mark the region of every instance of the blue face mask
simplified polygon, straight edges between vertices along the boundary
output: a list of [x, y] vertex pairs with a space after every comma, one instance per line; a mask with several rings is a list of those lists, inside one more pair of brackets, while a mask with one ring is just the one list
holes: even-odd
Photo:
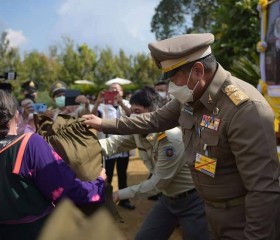
[[55, 98], [55, 103], [58, 108], [62, 108], [65, 107], [65, 96], [60, 96]]

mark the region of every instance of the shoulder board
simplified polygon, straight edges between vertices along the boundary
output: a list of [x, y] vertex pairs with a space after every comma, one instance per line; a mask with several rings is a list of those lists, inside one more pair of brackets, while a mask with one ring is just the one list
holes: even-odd
[[227, 85], [224, 90], [227, 95], [236, 106], [238, 106], [242, 103], [250, 99], [249, 98], [249, 97], [237, 87], [233, 85]]
[[166, 138], [167, 136], [168, 135], [164, 132], [162, 132], [158, 134], [157, 140], [160, 141]]

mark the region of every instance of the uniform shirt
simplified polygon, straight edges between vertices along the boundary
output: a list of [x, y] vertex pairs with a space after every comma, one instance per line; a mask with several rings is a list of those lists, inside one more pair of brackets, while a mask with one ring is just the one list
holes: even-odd
[[[119, 134], [139, 134], [162, 131], [172, 128], [180, 124], [183, 132], [183, 139], [185, 147], [185, 156], [191, 169], [196, 188], [203, 199], [210, 201], [223, 201], [242, 196], [246, 196], [245, 202], [246, 212], [246, 223], [245, 234], [250, 239], [254, 239], [253, 235], [261, 232], [265, 238], [273, 218], [273, 213], [280, 203], [279, 170], [279, 163], [277, 154], [274, 127], [273, 125], [274, 119], [273, 111], [258, 90], [251, 85], [232, 76], [219, 65], [214, 77], [211, 83], [198, 101], [191, 105], [183, 105], [175, 99], [155, 112], [143, 114], [134, 118], [125, 118], [114, 120], [102, 120], [102, 131]], [[215, 177], [211, 177], [194, 169], [196, 153], [204, 154], [217, 161]], [[234, 99], [230, 99], [225, 90], [228, 85], [236, 86], [245, 94], [249, 96], [247, 100], [236, 105], [233, 100], [239, 101], [237, 95], [233, 95]], [[201, 123], [204, 115], [221, 119], [217, 130], [213, 130], [206, 127], [202, 128]]]
[[63, 197], [68, 197], [78, 205], [87, 204], [93, 202], [100, 202], [104, 201], [103, 196], [103, 192], [105, 183], [103, 179], [100, 177], [93, 181], [82, 181], [76, 177], [74, 172], [69, 167], [61, 158], [47, 143], [42, 137], [34, 133], [30, 138], [28, 142], [23, 156], [22, 163], [20, 168], [19, 175], [31, 179], [46, 198], [55, 203]]
[[194, 186], [189, 169], [184, 158], [184, 145], [182, 141], [182, 131], [178, 128], [174, 128], [163, 133], [153, 133], [146, 136], [140, 135], [115, 135], [108, 138], [100, 140], [101, 145], [105, 152], [110, 155], [118, 152], [130, 150], [138, 147], [140, 158], [148, 169], [152, 174], [151, 178], [144, 181], [137, 185], [132, 186], [119, 190], [118, 193], [120, 199], [126, 199], [145, 194], [150, 195], [156, 192], [161, 192], [168, 196], [174, 196], [180, 193], [185, 192], [194, 188]]

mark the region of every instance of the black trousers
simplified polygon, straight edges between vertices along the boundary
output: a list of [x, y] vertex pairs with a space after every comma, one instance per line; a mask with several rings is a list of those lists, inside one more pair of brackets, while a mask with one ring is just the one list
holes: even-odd
[[112, 183], [113, 176], [114, 172], [115, 164], [116, 166], [118, 182], [118, 188], [121, 189], [126, 188], [127, 186], [127, 170], [128, 166], [129, 156], [127, 157], [123, 157], [111, 158], [106, 160], [106, 171], [108, 183]]

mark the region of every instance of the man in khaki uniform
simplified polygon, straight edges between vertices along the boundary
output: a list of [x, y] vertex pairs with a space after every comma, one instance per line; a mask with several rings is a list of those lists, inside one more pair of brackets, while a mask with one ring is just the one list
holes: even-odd
[[[146, 195], [150, 196], [156, 193], [163, 192], [146, 218], [135, 238], [136, 239], [168, 239], [179, 222], [182, 229], [183, 235], [183, 239], [204, 240], [209, 239], [203, 201], [198, 195], [194, 186], [190, 171], [184, 158], [184, 145], [182, 141], [182, 131], [177, 127], [160, 133], [154, 133], [142, 135], [138, 134], [132, 135], [113, 135], [108, 138], [100, 140], [101, 145], [106, 154], [111, 155], [121, 152], [137, 148], [141, 159], [152, 175], [150, 178], [136, 185], [121, 189], [113, 194], [113, 200], [116, 201]], [[130, 100], [132, 114], [138, 114], [155, 110], [162, 105], [163, 102], [159, 94], [158, 95], [152, 87], [146, 87], [135, 92]]]
[[162, 69], [164, 78], [169, 80], [169, 92], [176, 98], [160, 109], [151, 113], [147, 113], [135, 118], [127, 118], [111, 120], [102, 120], [89, 115], [85, 123], [105, 132], [126, 134], [135, 133], [145, 133], [166, 130], [181, 125], [185, 147], [185, 156], [189, 165], [196, 188], [201, 197], [205, 200], [206, 212], [211, 239], [266, 239], [275, 240], [280, 239], [276, 232], [279, 227], [275, 223], [279, 216], [280, 199], [279, 174], [279, 163], [277, 155], [274, 129], [273, 125], [274, 117], [272, 110], [261, 94], [251, 85], [232, 76], [217, 63], [211, 51], [211, 45], [215, 39], [212, 34], [207, 33], [203, 34], [188, 34], [148, 44], [150, 51], [158, 67]]

